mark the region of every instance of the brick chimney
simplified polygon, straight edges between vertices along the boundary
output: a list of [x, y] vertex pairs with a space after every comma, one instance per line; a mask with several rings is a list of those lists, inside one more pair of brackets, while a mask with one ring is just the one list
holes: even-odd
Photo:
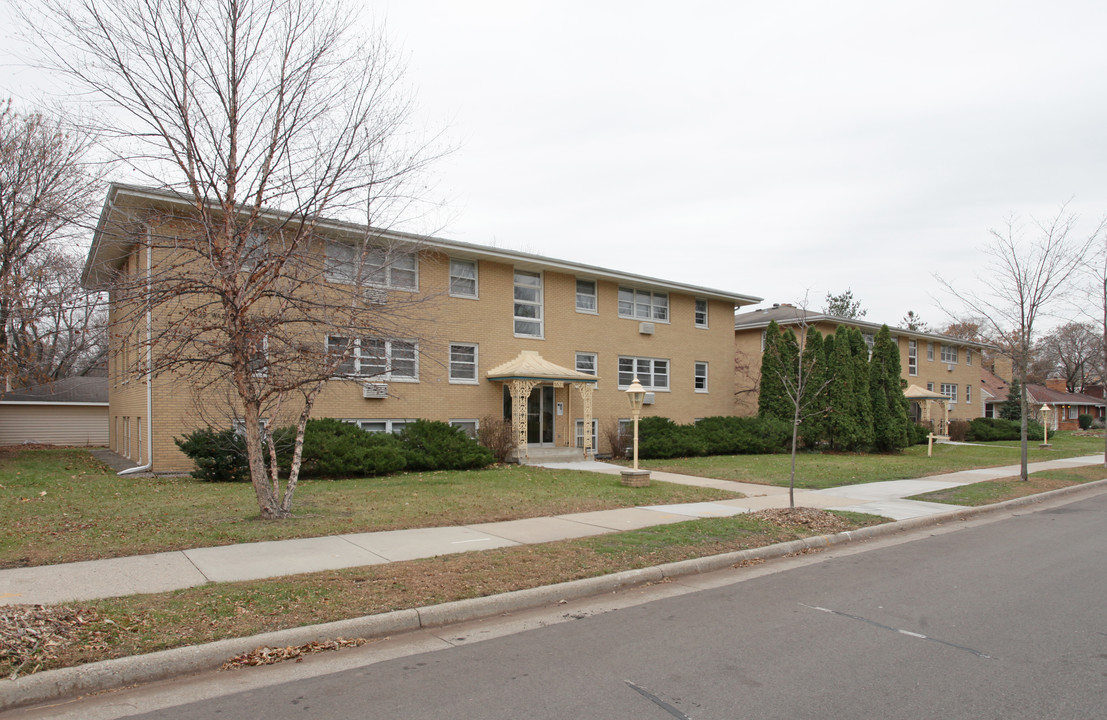
[[1059, 392], [1066, 393], [1068, 392], [1065, 379], [1061, 378], [1050, 378], [1045, 381], [1045, 385], [1048, 389]]

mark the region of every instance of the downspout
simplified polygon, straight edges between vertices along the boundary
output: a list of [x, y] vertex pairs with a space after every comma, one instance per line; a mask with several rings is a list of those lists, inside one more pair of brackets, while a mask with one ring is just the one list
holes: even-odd
[[152, 342], [152, 324], [150, 298], [152, 271], [151, 232], [147, 226], [146, 267], [146, 310], [145, 314], [147, 351], [145, 381], [146, 379], [146, 406], [147, 428], [146, 438], [147, 458], [146, 464], [127, 469], [117, 473], [118, 477], [148, 471], [152, 468]]

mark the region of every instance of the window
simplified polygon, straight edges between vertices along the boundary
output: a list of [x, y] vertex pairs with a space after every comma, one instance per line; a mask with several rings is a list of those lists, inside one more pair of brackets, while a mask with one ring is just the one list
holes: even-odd
[[701, 328], [708, 328], [708, 301], [705, 299], [695, 299], [694, 320], [695, 326]]
[[[585, 423], [582, 418], [575, 419], [575, 447], [580, 448], [584, 448], [583, 440]], [[598, 419], [592, 418], [592, 427], [591, 447], [594, 452], [597, 446], [598, 430]]]
[[474, 344], [456, 344], [452, 343], [449, 347], [449, 383], [475, 384], [479, 382], [477, 374], [478, 360], [478, 346]]
[[337, 375], [367, 377], [388, 380], [413, 381], [418, 379], [418, 345], [410, 341], [373, 338], [360, 338], [352, 340], [344, 337], [328, 336], [328, 352], [333, 355], [342, 354], [346, 355], [337, 369]]
[[972, 365], [972, 349], [965, 349], [965, 363], [968, 367]]
[[619, 317], [668, 322], [668, 295], [666, 294], [620, 287], [618, 293], [618, 313]]
[[951, 405], [952, 404], [957, 403], [957, 384], [952, 384], [942, 383], [940, 386], [940, 393], [948, 398]]
[[254, 230], [244, 240], [243, 247], [242, 268], [245, 270], [253, 270], [268, 254], [268, 239], [266, 234], [259, 230]]
[[514, 274], [514, 334], [518, 336], [536, 337], [540, 339], [543, 335], [542, 308], [542, 276], [538, 273], [516, 270]]
[[762, 353], [764, 353], [766, 345], [767, 334], [767, 330], [762, 330], [760, 336], [760, 349]]
[[576, 279], [576, 310], [579, 312], [596, 314], [598, 309], [596, 281]]
[[875, 342], [875, 338], [873, 334], [869, 333], [864, 333], [863, 338], [868, 350], [868, 357], [871, 361], [873, 349]]
[[474, 419], [452, 419], [448, 421], [450, 426], [461, 429], [466, 435], [472, 439], [477, 439], [479, 424], [478, 420]]
[[596, 353], [577, 352], [575, 358], [575, 369], [579, 372], [594, 376], [598, 374], [597, 368], [598, 366], [598, 358]]
[[263, 377], [267, 375], [268, 369], [268, 336], [262, 336], [261, 338], [250, 342], [249, 352], [250, 354], [247, 363], [248, 369], [251, 374], [257, 377]]
[[476, 261], [456, 259], [451, 258], [450, 263], [449, 294], [455, 297], [478, 298], [478, 284], [477, 265]]
[[927, 390], [931, 392], [935, 391], [934, 390], [934, 383], [932, 382], [928, 382], [927, 385]]
[[642, 387], [648, 390], [669, 390], [669, 360], [663, 359], [632, 357], [618, 357], [618, 383], [621, 390], [630, 386], [636, 375]]
[[917, 376], [918, 372], [917, 345], [917, 340], [908, 340], [908, 370], [909, 376]]
[[941, 362], [954, 364], [958, 362], [958, 351], [956, 346], [941, 344], [940, 347], [940, 354]]
[[704, 393], [708, 392], [708, 362], [696, 362], [694, 365], [694, 388], [695, 392]]
[[414, 251], [389, 258], [389, 252], [384, 247], [366, 247], [363, 252], [356, 246], [336, 241], [327, 241], [326, 246], [325, 274], [329, 281], [350, 284], [369, 284], [388, 288], [414, 291], [418, 289], [417, 257]]
[[343, 421], [356, 425], [364, 431], [372, 433], [385, 432], [398, 433], [404, 429], [407, 425], [415, 422], [415, 420], [407, 419], [372, 419], [370, 420], [345, 420]]
[[933, 342], [927, 342], [927, 361], [933, 361], [934, 357]]
[[965, 403], [972, 403], [972, 384], [966, 384], [965, 389]]

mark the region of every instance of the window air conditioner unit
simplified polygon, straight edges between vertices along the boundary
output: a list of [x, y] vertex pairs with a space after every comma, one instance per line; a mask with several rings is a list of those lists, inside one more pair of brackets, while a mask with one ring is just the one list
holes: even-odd
[[388, 385], [383, 383], [366, 383], [362, 385], [363, 394], [363, 398], [368, 399], [384, 399], [388, 397]]
[[639, 330], [640, 334], [650, 335], [654, 334], [655, 328], [655, 324], [651, 322], [640, 322], [639, 326]]
[[370, 286], [366, 286], [362, 290], [363, 297], [368, 304], [386, 304], [388, 299], [388, 291], [384, 288]]
[[947, 371], [949, 372], [953, 372], [954, 368], [954, 364], [951, 363], [947, 365]]
[[644, 394], [643, 403], [645, 405], [650, 405], [654, 404], [655, 400], [655, 392], [647, 392]]

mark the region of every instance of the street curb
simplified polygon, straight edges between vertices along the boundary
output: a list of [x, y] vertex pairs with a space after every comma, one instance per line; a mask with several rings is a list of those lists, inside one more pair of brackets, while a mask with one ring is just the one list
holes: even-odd
[[772, 559], [802, 552], [898, 534], [930, 526], [1023, 507], [1107, 487], [1107, 478], [995, 504], [963, 509], [767, 546], [517, 591], [279, 631], [91, 663], [81, 666], [47, 671], [11, 680], [1, 680], [0, 712], [57, 699], [98, 692], [214, 669], [230, 658], [260, 647], [286, 647], [337, 638], [381, 638], [404, 632], [442, 626], [604, 594], [631, 587], [724, 569], [744, 562]]

